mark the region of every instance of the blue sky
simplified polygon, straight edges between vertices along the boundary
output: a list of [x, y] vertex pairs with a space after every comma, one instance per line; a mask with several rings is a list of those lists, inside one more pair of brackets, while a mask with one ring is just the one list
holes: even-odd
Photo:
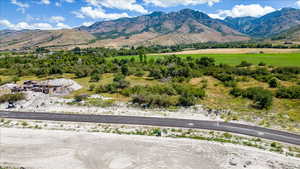
[[150, 13], [154, 11], [162, 11], [166, 12], [177, 11], [185, 8], [189, 8], [205, 12], [212, 17], [221, 19], [227, 16], [237, 17], [246, 16], [251, 16], [258, 17], [284, 7], [289, 7], [300, 8], [300, 0], [0, 0], [0, 29], [53, 29], [70, 28], [85, 25], [89, 25], [97, 21], [116, 19], [122, 17], [132, 17]]

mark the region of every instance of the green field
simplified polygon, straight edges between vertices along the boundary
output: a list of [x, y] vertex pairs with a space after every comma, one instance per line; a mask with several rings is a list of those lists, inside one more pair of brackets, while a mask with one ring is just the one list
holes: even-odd
[[[263, 62], [269, 65], [278, 66], [300, 66], [300, 53], [285, 53], [281, 54], [181, 54], [177, 56], [187, 57], [189, 56], [198, 58], [199, 57], [211, 57], [215, 59], [217, 63], [222, 63], [232, 65], [236, 65], [240, 63], [242, 62], [240, 61], [247, 61], [254, 64], [259, 64], [257, 63]], [[158, 58], [162, 57], [165, 55], [148, 55], [147, 59]], [[115, 58], [122, 59], [126, 59], [134, 57], [138, 60], [138, 56], [121, 56]]]

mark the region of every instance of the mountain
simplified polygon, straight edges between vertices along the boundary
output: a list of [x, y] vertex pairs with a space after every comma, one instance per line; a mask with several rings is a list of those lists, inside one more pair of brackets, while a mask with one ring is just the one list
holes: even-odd
[[154, 12], [150, 14], [131, 18], [123, 18], [115, 20], [97, 22], [90, 26], [82, 26], [74, 29], [52, 30], [21, 30], [19, 31], [5, 30], [0, 31], [0, 50], [11, 49], [24, 49], [42, 47], [70, 49], [76, 46], [83, 47], [98, 47], [102, 46], [111, 47], [134, 46], [147, 45], [168, 45], [187, 44], [203, 42], [221, 42], [244, 41], [254, 38], [280, 40], [287, 40], [300, 41], [300, 10], [292, 8], [284, 8], [260, 17], [242, 17], [236, 18], [228, 17], [223, 20], [215, 19], [211, 18], [205, 13], [189, 9], [184, 9], [177, 12], [166, 13], [162, 12]]
[[147, 45], [153, 44], [168, 45], [202, 42], [207, 42], [211, 41], [218, 42], [223, 42], [247, 40], [250, 38], [229, 27], [222, 22], [216, 19], [210, 18], [207, 14], [189, 9], [185, 9], [178, 12], [165, 13], [161, 12], [155, 12], [151, 14], [132, 18], [124, 18], [112, 21], [98, 22], [88, 27], [80, 27], [79, 30], [84, 30], [91, 33], [99, 39], [99, 43], [103, 42], [109, 46], [138, 45], [142, 44]]
[[248, 31], [251, 26], [252, 28], [252, 26], [254, 22], [257, 18], [253, 17], [234, 17], [236, 18], [230, 17], [226, 17], [224, 20], [224, 24], [225, 24], [230, 27], [234, 29], [239, 31], [240, 32], [244, 32], [242, 33], [248, 34]]
[[70, 29], [64, 29], [60, 30], [19, 30], [21, 31], [8, 30], [0, 31], [0, 49], [4, 50], [7, 49], [28, 49], [38, 47], [59, 47], [61, 48], [70, 46], [73, 47], [76, 45], [86, 44], [96, 39], [93, 35], [87, 32], [83, 31], [76, 30]]
[[270, 39], [274, 41], [284, 41], [289, 42], [287, 41], [294, 42], [300, 42], [300, 25], [298, 25], [282, 32], [271, 37]]
[[237, 18], [227, 18], [224, 20], [228, 26], [250, 36], [255, 37], [268, 37], [282, 32], [296, 26], [300, 24], [300, 11], [299, 9], [289, 8], [283, 8], [283, 9], [273, 12], [258, 18], [247, 17]]

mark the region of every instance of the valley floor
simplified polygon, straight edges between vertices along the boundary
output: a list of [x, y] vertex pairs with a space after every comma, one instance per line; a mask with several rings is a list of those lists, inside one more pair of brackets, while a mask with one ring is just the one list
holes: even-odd
[[155, 169], [159, 168], [186, 169], [239, 169], [243, 168], [254, 169], [300, 169], [300, 159], [289, 157], [255, 149], [236, 145], [215, 143], [204, 141], [185, 139], [162, 138], [145, 136], [135, 136], [95, 133], [63, 131], [23, 129], [9, 128], [0, 128], [1, 150], [0, 165], [16, 167], [20, 167], [42, 169], [86, 169], [94, 168], [105, 169]]
[[[299, 53], [300, 51], [300, 49], [285, 49], [267, 48], [219, 48], [215, 49], [207, 49], [191, 50], [187, 50], [179, 52], [169, 53], [165, 53], [161, 55], [176, 54], [251, 54], [268, 53], [272, 54], [276, 53], [278, 54], [281, 53]], [[155, 55], [157, 55], [156, 53]]]

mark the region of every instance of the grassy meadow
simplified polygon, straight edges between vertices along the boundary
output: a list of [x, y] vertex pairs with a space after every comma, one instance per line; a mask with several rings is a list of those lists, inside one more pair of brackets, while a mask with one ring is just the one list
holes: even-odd
[[[215, 59], [216, 63], [220, 63], [232, 65], [237, 65], [241, 63], [241, 61], [246, 61], [255, 64], [259, 64], [257, 63], [263, 62], [269, 65], [276, 66], [300, 66], [300, 53], [275, 53], [269, 54], [261, 53], [263, 54], [255, 53], [250, 53], [248, 54], [179, 54], [176, 56], [187, 57], [194, 57], [198, 58], [205, 57], [210, 57]], [[124, 59], [133, 58], [137, 59], [140, 57], [136, 56], [119, 56], [121, 57], [116, 57], [110, 58], [108, 59], [113, 59], [115, 58], [120, 59]], [[164, 55], [149, 55], [148, 54], [147, 59], [155, 59], [160, 58], [166, 56]]]

